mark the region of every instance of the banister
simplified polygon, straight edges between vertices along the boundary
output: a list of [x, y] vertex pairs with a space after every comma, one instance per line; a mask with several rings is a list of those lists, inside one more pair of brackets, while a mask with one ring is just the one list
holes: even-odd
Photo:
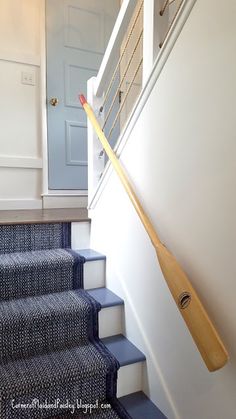
[[149, 236], [154, 247], [165, 279], [172, 295], [188, 328], [209, 371], [214, 371], [223, 367], [227, 362], [229, 358], [227, 351], [222, 341], [210, 319], [197, 294], [185, 273], [178, 262], [165, 246], [161, 242], [150, 220], [144, 210], [119, 160], [116, 156], [109, 144], [91, 108], [83, 95], [80, 95], [80, 101], [93, 127], [101, 142], [103, 147], [120, 179], [143, 224]]

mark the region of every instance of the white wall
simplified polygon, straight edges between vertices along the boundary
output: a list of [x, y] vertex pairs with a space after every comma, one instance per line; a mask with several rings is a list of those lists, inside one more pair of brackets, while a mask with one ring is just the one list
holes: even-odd
[[[40, 29], [44, 0], [0, 0], [0, 123], [1, 127], [0, 140], [0, 209], [10, 208], [41, 207], [42, 177], [42, 167], [40, 103], [40, 60], [41, 36]], [[22, 72], [28, 72], [33, 74], [35, 78], [35, 85], [25, 85], [21, 83]]]
[[208, 372], [170, 295], [157, 263], [155, 253], [139, 220], [115, 175], [111, 175], [93, 212], [91, 246], [108, 255], [107, 270], [107, 286], [125, 298], [127, 336], [147, 354], [147, 375], [145, 390], [166, 414], [169, 419], [176, 417], [183, 419], [236, 419], [236, 306], [235, 302], [236, 286], [236, 231], [235, 224], [236, 202], [235, 194], [236, 186], [235, 166], [236, 144], [235, 132], [236, 62], [236, 4], [234, 0], [228, 0], [227, 5], [219, 0], [198, 0], [162, 72], [121, 156], [122, 163], [126, 168], [144, 205], [163, 241], [176, 256], [195, 286], [230, 353], [230, 363], [221, 370], [213, 373]]

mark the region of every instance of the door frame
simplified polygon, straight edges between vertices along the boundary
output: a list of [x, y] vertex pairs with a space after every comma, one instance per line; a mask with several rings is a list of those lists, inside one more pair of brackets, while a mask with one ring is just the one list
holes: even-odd
[[49, 194], [48, 185], [48, 150], [47, 127], [47, 100], [46, 77], [46, 0], [42, 0], [41, 12], [40, 21], [40, 100], [41, 122], [41, 134], [42, 156], [43, 165], [42, 170], [42, 196]]

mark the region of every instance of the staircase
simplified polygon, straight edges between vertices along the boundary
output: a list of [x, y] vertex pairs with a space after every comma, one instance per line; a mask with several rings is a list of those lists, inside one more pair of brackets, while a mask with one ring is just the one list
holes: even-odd
[[[3, 212], [0, 216], [0, 273], [1, 277], [0, 290], [0, 320], [1, 336], [0, 349], [1, 400], [0, 419], [65, 418], [69, 417], [155, 419], [166, 418], [160, 411], [142, 392], [142, 377], [145, 366], [145, 355], [124, 337], [124, 303], [122, 299], [106, 288], [106, 257], [89, 248], [89, 219], [84, 211], [58, 210], [43, 211]], [[80, 405], [95, 405], [90, 409]]]

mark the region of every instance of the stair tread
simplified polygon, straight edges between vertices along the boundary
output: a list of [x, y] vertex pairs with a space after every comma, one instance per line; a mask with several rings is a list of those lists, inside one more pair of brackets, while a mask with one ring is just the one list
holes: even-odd
[[19, 252], [2, 254], [0, 258], [0, 274], [1, 278], [0, 287], [0, 300], [7, 300], [45, 294], [63, 291], [70, 289], [81, 287], [82, 282], [81, 265], [84, 259], [69, 249], [51, 249], [49, 250], [37, 250], [29, 252]]
[[71, 382], [75, 382], [79, 376], [81, 381], [84, 377], [88, 376], [95, 381], [102, 368], [104, 375], [106, 375], [110, 364], [110, 360], [102, 355], [102, 351], [98, 350], [98, 345], [89, 342], [86, 344], [45, 354], [8, 362], [0, 365], [0, 377], [1, 375], [0, 391], [4, 401], [14, 390], [14, 394], [22, 390], [22, 383], [24, 383], [24, 391], [27, 392], [35, 387], [39, 392], [39, 388], [46, 389], [50, 385], [55, 388], [62, 383]]
[[116, 335], [109, 337], [108, 337], [101, 339], [104, 344], [107, 348], [115, 357], [118, 361], [121, 367], [122, 366], [123, 366], [145, 361], [146, 359], [145, 355], [123, 335], [119, 334], [120, 335]]
[[96, 301], [100, 303], [102, 308], [112, 307], [125, 304], [124, 303], [124, 301], [118, 296], [114, 293], [108, 289], [104, 287], [100, 288], [91, 289], [87, 291]]
[[28, 320], [35, 322], [39, 316], [41, 319], [45, 314], [45, 319], [49, 320], [49, 314], [51, 322], [58, 315], [66, 315], [79, 309], [78, 302], [81, 302], [81, 294], [85, 292], [82, 290], [67, 290], [65, 291], [29, 297], [20, 298], [11, 300], [3, 301], [0, 304], [0, 324], [6, 325], [15, 322], [19, 319], [20, 322]]
[[[24, 269], [26, 264], [30, 262], [32, 263], [32, 266], [35, 266], [37, 264], [41, 265], [45, 263], [45, 260], [51, 262], [56, 262], [54, 263], [60, 262], [62, 258], [64, 258], [66, 254], [69, 263], [72, 260], [69, 252], [63, 249], [47, 249], [45, 250], [38, 250], [23, 252], [6, 253], [1, 255], [0, 260], [0, 267], [7, 267], [5, 268], [16, 266], [20, 269]], [[64, 259], [63, 262], [64, 264]]]
[[70, 222], [76, 222], [91, 221], [88, 217], [88, 213], [87, 209], [83, 208], [76, 209], [51, 209], [19, 210], [0, 210], [0, 225], [23, 224], [40, 224], [47, 223]]
[[86, 262], [100, 260], [105, 260], [106, 258], [106, 256], [92, 249], [80, 249], [76, 251], [85, 258]]
[[151, 419], [167, 419], [166, 417], [150, 399], [142, 392], [136, 392], [119, 398], [120, 403], [123, 405], [131, 417], [133, 419], [142, 419], [146, 418]]
[[80, 342], [86, 342], [88, 331], [87, 321], [92, 315], [87, 293], [83, 290], [72, 290], [62, 292], [6, 301], [0, 303], [0, 329], [2, 332], [2, 337], [0, 343], [0, 362], [32, 356], [57, 350], [61, 350], [69, 346], [75, 346]]

